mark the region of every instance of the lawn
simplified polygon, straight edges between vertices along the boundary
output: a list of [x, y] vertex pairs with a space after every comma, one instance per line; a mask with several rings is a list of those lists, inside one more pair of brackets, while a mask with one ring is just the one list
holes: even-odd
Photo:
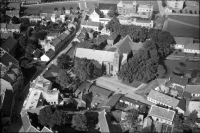
[[199, 26], [199, 17], [197, 16], [189, 16], [185, 17], [187, 16], [173, 15], [169, 15], [168, 18], [174, 19], [180, 21], [181, 21], [185, 23], [193, 24], [194, 25]]
[[62, 10], [63, 7], [65, 7], [65, 9], [70, 9], [68, 8], [73, 7], [75, 10], [78, 6], [78, 3], [72, 2], [67, 2], [65, 3], [61, 3], [51, 4], [37, 5], [33, 5], [28, 7], [24, 7], [26, 8], [24, 11], [24, 13], [31, 14], [38, 14], [39, 12], [40, 11], [46, 13], [52, 13], [54, 10], [54, 8], [58, 8], [58, 10]]
[[173, 36], [180, 37], [191, 37], [197, 39], [199, 39], [199, 28], [196, 28], [182, 24], [171, 21], [168, 21], [167, 28], [166, 26], [166, 31], [170, 32]]

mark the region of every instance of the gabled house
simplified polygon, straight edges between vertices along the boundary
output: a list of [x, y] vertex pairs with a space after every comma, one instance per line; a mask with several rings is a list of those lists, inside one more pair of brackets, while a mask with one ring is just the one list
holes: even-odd
[[10, 32], [15, 32], [20, 33], [20, 28], [21, 24], [7, 24], [7, 31]]
[[100, 22], [86, 21], [84, 21], [81, 23], [81, 27], [84, 28], [89, 28], [94, 30], [95, 31], [99, 31], [100, 29], [100, 25], [101, 27]]
[[200, 54], [200, 43], [194, 43], [192, 44], [186, 45], [184, 49], [183, 48], [183, 52], [188, 53], [196, 54]]
[[11, 55], [14, 56], [15, 56], [15, 51], [17, 47], [17, 39], [16, 41], [13, 37], [9, 36], [5, 42], [1, 45], [1, 49], [2, 48]]
[[107, 42], [107, 44], [113, 46], [116, 42], [117, 44], [117, 40], [118, 42], [120, 38], [119, 35], [118, 35], [114, 33], [113, 33], [108, 37]]
[[104, 13], [104, 15], [108, 15], [107, 14], [111, 7], [115, 9], [117, 9], [117, 4], [105, 3], [99, 3], [98, 7], [100, 11]]
[[189, 44], [193, 44], [193, 38], [181, 37], [174, 37], [176, 44], [175, 44], [172, 46], [176, 49], [181, 49], [181, 50], [185, 48], [185, 46]]
[[19, 12], [18, 10], [8, 10], [10, 11], [6, 11], [6, 15], [10, 17], [14, 17], [14, 16], [18, 18], [20, 17]]
[[153, 105], [152, 105], [149, 111], [148, 117], [149, 116], [151, 116], [154, 121], [157, 121], [165, 124], [172, 125], [173, 120], [176, 113], [175, 111], [168, 109], [160, 107]]
[[47, 69], [43, 75], [44, 78], [52, 82], [54, 82], [56, 78], [58, 75], [59, 69], [56, 65], [52, 64], [48, 69], [48, 71]]
[[183, 97], [179, 102], [176, 108], [178, 111], [178, 113], [182, 114], [180, 113], [184, 114], [186, 111], [186, 101]]
[[200, 85], [186, 85], [185, 93], [186, 92], [190, 94], [191, 94], [191, 99], [194, 100], [198, 100], [196, 99], [200, 100]]
[[155, 104], [157, 104], [164, 105], [169, 107], [176, 108], [179, 102], [179, 100], [165, 94], [159, 92], [152, 89], [148, 95], [147, 98], [147, 100]]
[[173, 88], [180, 87], [183, 89], [185, 89], [185, 85], [186, 86], [188, 82], [188, 78], [186, 77], [174, 75], [173, 74], [170, 78], [170, 80], [172, 84], [172, 86]]
[[98, 8], [93, 8], [95, 9], [92, 9], [88, 12], [90, 12], [90, 16], [88, 17], [92, 20], [91, 21], [95, 22], [99, 22], [99, 20], [101, 12]]
[[16, 10], [20, 11], [21, 6], [20, 3], [9, 3], [7, 7], [12, 10], [14, 10], [12, 9]]

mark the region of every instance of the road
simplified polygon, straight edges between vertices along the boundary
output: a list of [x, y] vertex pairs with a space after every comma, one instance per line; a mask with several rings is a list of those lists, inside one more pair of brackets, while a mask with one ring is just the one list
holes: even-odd
[[[130, 86], [124, 84], [119, 81], [119, 80], [108, 77], [101, 77], [96, 79], [96, 83], [97, 85], [102, 87], [107, 88], [112, 91], [114, 91], [116, 94], [121, 93], [119, 94], [124, 94], [125, 96], [140, 102], [145, 103], [149, 105], [153, 105], [154, 104], [150, 102], [145, 99], [141, 96], [134, 93], [135, 90], [139, 89], [139, 86], [138, 88], [134, 88]], [[141, 85], [142, 88], [145, 85]]]

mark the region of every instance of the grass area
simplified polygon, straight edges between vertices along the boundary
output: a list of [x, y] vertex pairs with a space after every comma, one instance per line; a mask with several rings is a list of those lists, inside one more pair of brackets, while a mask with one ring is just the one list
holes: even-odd
[[65, 7], [65, 9], [70, 9], [68, 8], [73, 7], [75, 10], [78, 6], [78, 3], [72, 2], [67, 2], [65, 3], [59, 3], [51, 4], [37, 5], [33, 5], [28, 7], [24, 7], [26, 8], [24, 11], [24, 13], [29, 14], [38, 14], [39, 12], [39, 11], [47, 13], [52, 13], [54, 10], [54, 8], [58, 8], [58, 10], [62, 10], [63, 7]]
[[191, 37], [197, 39], [199, 39], [199, 28], [196, 28], [182, 24], [171, 21], [168, 21], [168, 24], [166, 28], [166, 31], [170, 32], [173, 36], [180, 37]]
[[199, 17], [197, 16], [189, 16], [185, 17], [187, 16], [173, 15], [169, 15], [168, 18], [174, 19], [180, 21], [191, 24], [198, 26], [199, 26]]

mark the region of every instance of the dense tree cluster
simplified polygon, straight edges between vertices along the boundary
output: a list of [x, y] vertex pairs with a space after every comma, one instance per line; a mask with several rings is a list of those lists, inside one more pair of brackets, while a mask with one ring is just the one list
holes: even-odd
[[65, 54], [60, 55], [57, 59], [57, 66], [61, 69], [69, 69], [72, 65], [72, 60], [69, 55]]
[[72, 119], [72, 127], [79, 131], [88, 131], [88, 122], [86, 116], [83, 114], [75, 114]]
[[47, 126], [51, 128], [56, 125], [62, 125], [67, 124], [65, 123], [69, 121], [69, 117], [67, 113], [67, 112], [58, 109], [53, 106], [47, 106], [45, 107], [40, 110], [40, 114], [38, 116], [39, 123], [44, 126]]
[[78, 78], [82, 81], [86, 81], [87, 80], [95, 77], [97, 69], [92, 61], [85, 58], [76, 58], [75, 61], [75, 73]]
[[132, 109], [128, 110], [127, 113], [126, 118], [124, 122], [128, 123], [128, 126], [129, 124], [132, 128], [135, 127], [136, 123], [138, 123], [138, 118], [139, 114], [138, 110]]
[[72, 82], [72, 78], [68, 72], [68, 70], [66, 69], [60, 69], [57, 77], [56, 78], [56, 83], [57, 83], [64, 89], [68, 87]]

